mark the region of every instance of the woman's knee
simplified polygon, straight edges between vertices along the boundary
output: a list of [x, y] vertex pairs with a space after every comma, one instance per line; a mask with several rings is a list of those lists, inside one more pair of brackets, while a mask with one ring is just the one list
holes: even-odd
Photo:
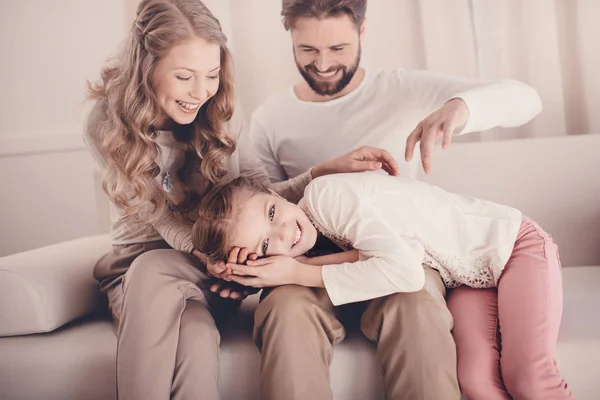
[[147, 251], [135, 259], [125, 276], [123, 284], [124, 299], [122, 308], [123, 313], [134, 312], [144, 314], [152, 314], [152, 319], [170, 315], [181, 311], [184, 306], [185, 300], [193, 298], [201, 302], [208, 303], [200, 288], [188, 278], [177, 276], [177, 265], [187, 268], [192, 268], [185, 254], [174, 250], [160, 250]]
[[202, 354], [208, 357], [212, 354], [217, 355], [220, 342], [220, 334], [214, 319], [206, 305], [200, 302], [193, 300], [187, 300], [186, 305], [181, 318], [179, 333], [178, 350], [178, 358], [184, 358], [195, 355]]
[[155, 291], [157, 286], [172, 286], [176, 287], [178, 282], [183, 279], [177, 277], [177, 265], [186, 265], [190, 264], [189, 256], [179, 251], [168, 249], [159, 249], [146, 252], [136, 258], [131, 265], [124, 278], [124, 291], [140, 290]]

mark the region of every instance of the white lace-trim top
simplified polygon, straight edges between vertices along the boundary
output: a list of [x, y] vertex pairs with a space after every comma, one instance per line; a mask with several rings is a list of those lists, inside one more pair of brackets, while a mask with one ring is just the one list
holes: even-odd
[[519, 210], [491, 202], [449, 193], [437, 187], [406, 178], [392, 177], [379, 173], [333, 175], [314, 180], [307, 188], [300, 205], [320, 232], [346, 250], [356, 248], [361, 256], [359, 262], [323, 266], [323, 279], [330, 298], [335, 305], [367, 300], [399, 292], [419, 291], [424, 283], [423, 263], [437, 269], [447, 287], [466, 285], [476, 288], [496, 287], [502, 271], [511, 254], [521, 224], [522, 216]]

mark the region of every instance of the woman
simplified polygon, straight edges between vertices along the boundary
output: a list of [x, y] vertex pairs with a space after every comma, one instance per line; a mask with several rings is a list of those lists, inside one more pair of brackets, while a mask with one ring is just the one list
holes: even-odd
[[[206, 257], [192, 246], [191, 227], [197, 213], [197, 204], [208, 189], [242, 173], [267, 184], [266, 176], [249, 149], [243, 146], [243, 120], [234, 116], [232, 62], [220, 24], [199, 0], [143, 0], [138, 7], [136, 19], [122, 52], [102, 69], [100, 81], [90, 87], [90, 96], [96, 103], [88, 119], [85, 140], [90, 150], [105, 172], [104, 188], [113, 203], [112, 228], [113, 250], [99, 260], [94, 271], [102, 291], [107, 294], [111, 311], [118, 330], [117, 371], [117, 395], [123, 399], [218, 399], [218, 334], [215, 318], [222, 318], [237, 306], [231, 299], [224, 299], [209, 291], [210, 274], [218, 276], [224, 267], [206, 262]], [[374, 149], [360, 149], [350, 154], [317, 166], [289, 182], [273, 185], [274, 190], [291, 201], [299, 200], [305, 186], [313, 178], [327, 173], [396, 167], [387, 153]]]
[[[194, 243], [213, 261], [225, 259], [227, 250], [235, 246], [245, 248], [263, 258], [243, 265], [227, 264], [233, 273], [228, 279], [244, 285], [263, 287], [291, 284], [325, 288], [334, 305], [365, 301], [401, 292], [414, 292], [423, 289], [426, 273], [437, 271], [446, 285], [459, 293], [460, 301], [450, 299], [449, 307], [455, 319], [454, 333], [458, 354], [458, 376], [462, 391], [470, 399], [573, 399], [572, 394], [557, 370], [554, 353], [562, 310], [561, 268], [556, 244], [538, 225], [513, 208], [474, 198], [448, 193], [441, 189], [415, 180], [365, 173], [323, 177], [310, 183], [299, 205], [292, 204], [249, 180], [240, 178], [217, 188], [205, 198], [194, 228]], [[485, 340], [489, 328], [473, 310], [489, 309], [489, 291], [484, 290], [481, 297], [462, 294], [463, 288], [474, 290], [496, 288], [497, 323], [499, 317], [502, 349], [490, 358], [496, 343]], [[318, 234], [326, 236], [347, 252], [309, 259], [301, 257], [315, 245]]]

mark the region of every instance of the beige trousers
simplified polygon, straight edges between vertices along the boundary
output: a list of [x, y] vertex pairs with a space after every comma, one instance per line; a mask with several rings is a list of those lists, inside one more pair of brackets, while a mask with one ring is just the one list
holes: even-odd
[[107, 294], [117, 331], [118, 342], [117, 353], [117, 397], [121, 400], [214, 400], [218, 399], [218, 368], [220, 335], [214, 317], [230, 315], [240, 302], [221, 299], [208, 291], [209, 279], [203, 266], [192, 255], [170, 249], [164, 242], [153, 242], [116, 247], [99, 261], [99, 268], [130, 265], [125, 274], [118, 277], [103, 287], [109, 287]]
[[[354, 305], [361, 308], [360, 329], [366, 337], [377, 344], [377, 353], [383, 369], [386, 400], [457, 400], [461, 397], [456, 374], [456, 348], [451, 334], [452, 318], [444, 300], [445, 288], [438, 273], [429, 267], [424, 267], [426, 272], [425, 289], [415, 293], [400, 293]], [[262, 355], [261, 374], [262, 400], [320, 400], [333, 399], [329, 382], [329, 367], [332, 359], [333, 345], [342, 341], [345, 336], [345, 329], [336, 316], [336, 312], [325, 290], [289, 285], [275, 288], [264, 298], [255, 314], [254, 339]]]

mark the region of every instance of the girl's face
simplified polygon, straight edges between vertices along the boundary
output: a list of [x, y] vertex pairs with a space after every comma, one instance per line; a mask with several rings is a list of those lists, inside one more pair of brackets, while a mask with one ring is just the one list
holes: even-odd
[[253, 196], [241, 205], [234, 220], [232, 240], [232, 246], [247, 248], [261, 257], [266, 256], [280, 255], [296, 257], [304, 254], [315, 245], [317, 237], [317, 231], [301, 208], [275, 195], [262, 193]]
[[196, 117], [199, 110], [205, 102], [215, 95], [219, 87], [220, 55], [220, 46], [198, 37], [193, 37], [173, 47], [166, 56], [159, 60], [151, 78], [151, 83], [163, 112], [159, 127], [168, 127], [175, 123], [183, 125], [192, 123]]

